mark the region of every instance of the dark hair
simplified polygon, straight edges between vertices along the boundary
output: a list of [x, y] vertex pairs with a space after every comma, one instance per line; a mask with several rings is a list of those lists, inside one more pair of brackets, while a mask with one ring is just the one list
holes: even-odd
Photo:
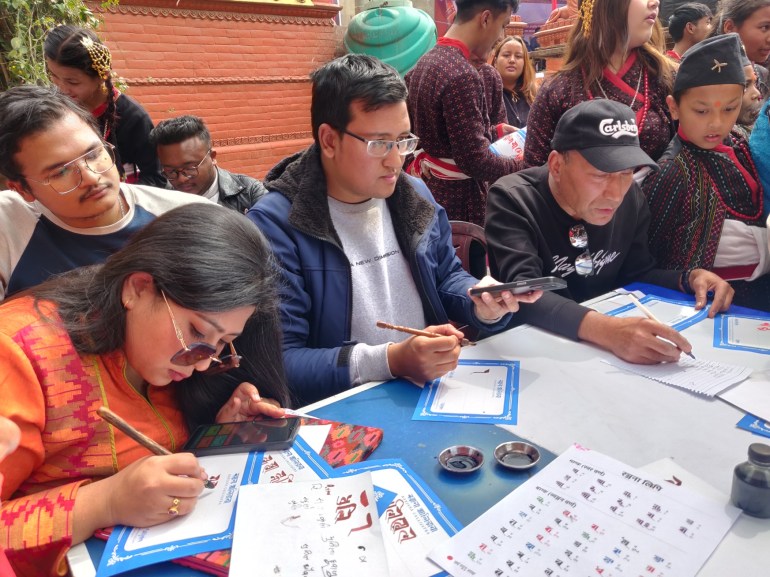
[[709, 7], [704, 4], [695, 2], [690, 2], [681, 5], [675, 9], [668, 19], [668, 30], [674, 42], [678, 42], [683, 38], [685, 28], [688, 23], [696, 23], [704, 17], [711, 17], [712, 13]]
[[[53, 124], [69, 114], [74, 114], [99, 136], [98, 128], [92, 114], [54, 88], [31, 85], [22, 85], [11, 88], [0, 94], [0, 173], [10, 180], [21, 182], [26, 189], [27, 184], [15, 159], [15, 155], [20, 151], [22, 141], [28, 137], [49, 130]], [[43, 155], [46, 151], [40, 151]]]
[[161, 121], [151, 131], [149, 135], [149, 139], [151, 146], [178, 144], [191, 138], [198, 137], [207, 147], [211, 147], [211, 136], [203, 120], [199, 117], [191, 115], [185, 115]]
[[499, 42], [494, 50], [494, 55], [492, 61], [493, 66], [497, 67], [497, 61], [501, 52], [503, 47], [510, 42], [515, 42], [521, 46], [523, 55], [523, 70], [516, 83], [515, 91], [531, 105], [535, 98], [538, 88], [536, 80], [536, 73], [525, 42], [522, 37], [516, 35], [514, 36], [506, 36]]
[[68, 333], [76, 350], [82, 354], [102, 354], [121, 349], [125, 345], [126, 314], [121, 299], [124, 282], [131, 273], [144, 272], [152, 276], [155, 288], [182, 307], [196, 311], [221, 312], [254, 305], [255, 311], [234, 346], [244, 358], [240, 369], [212, 377], [194, 373], [178, 390], [179, 403], [190, 425], [214, 421], [217, 412], [242, 380], [253, 382], [265, 398], [275, 398], [283, 404], [289, 402], [282, 359], [277, 287], [278, 269], [264, 235], [245, 216], [216, 205], [205, 203], [193, 203], [171, 210], [154, 220], [102, 264], [77, 269], [53, 278], [32, 290], [37, 300], [46, 300], [56, 303], [61, 324]]
[[374, 57], [362, 54], [347, 54], [328, 63], [310, 73], [312, 84], [311, 120], [313, 138], [318, 142], [318, 128], [325, 123], [338, 130], [344, 130], [350, 122], [350, 104], [355, 101], [361, 101], [365, 112], [373, 111], [383, 106], [407, 101], [407, 88], [402, 78], [394, 68]]
[[726, 21], [731, 20], [736, 28], [741, 27], [745, 21], [753, 15], [753, 13], [762, 8], [770, 6], [770, 0], [720, 0], [717, 9], [718, 26], [716, 28], [717, 33], [724, 33], [724, 25]]
[[[93, 31], [72, 25], [61, 25], [54, 28], [47, 33], [44, 43], [44, 56], [62, 66], [74, 68], [82, 71], [92, 77], [101, 77], [90, 54], [83, 42], [85, 38], [98, 45], [98, 49], [109, 57], [110, 53], [108, 49]], [[107, 108], [104, 114], [99, 117], [101, 132], [105, 139], [114, 132], [118, 120], [111, 71], [107, 70], [102, 78], [106, 86]]]
[[463, 23], [472, 19], [475, 15], [484, 10], [490, 10], [496, 17], [502, 13], [509, 10], [515, 13], [518, 9], [519, 5], [519, 0], [455, 0], [457, 11], [455, 21], [459, 23]]

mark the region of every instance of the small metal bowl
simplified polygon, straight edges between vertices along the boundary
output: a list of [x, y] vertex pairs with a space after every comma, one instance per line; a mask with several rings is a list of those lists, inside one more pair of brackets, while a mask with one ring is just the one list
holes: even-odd
[[465, 474], [474, 472], [482, 466], [484, 459], [483, 453], [474, 447], [462, 445], [448, 447], [440, 452], [438, 456], [439, 464], [447, 471], [453, 473]]
[[525, 442], [507, 442], [497, 446], [494, 452], [494, 457], [499, 464], [504, 467], [515, 470], [525, 470], [533, 467], [540, 461], [540, 454], [537, 448], [530, 444]]

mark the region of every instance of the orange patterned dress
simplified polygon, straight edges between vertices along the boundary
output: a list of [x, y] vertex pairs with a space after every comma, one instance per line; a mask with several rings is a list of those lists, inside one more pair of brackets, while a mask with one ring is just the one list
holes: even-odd
[[0, 513], [0, 543], [18, 576], [65, 575], [67, 570], [65, 554], [72, 543], [73, 509], [79, 486], [110, 475], [150, 453], [130, 439], [101, 420], [95, 412], [100, 405], [109, 407], [141, 431], [172, 451], [177, 450], [187, 438], [187, 430], [176, 404], [173, 386], [149, 388], [147, 398], [138, 393], [124, 377], [125, 358], [121, 350], [103, 355], [81, 355], [77, 353], [67, 333], [58, 326], [55, 305], [45, 302], [35, 303], [31, 296], [9, 301], [0, 308], [0, 414], [14, 421], [21, 429], [21, 442], [18, 449], [0, 464], [0, 472], [5, 476]]

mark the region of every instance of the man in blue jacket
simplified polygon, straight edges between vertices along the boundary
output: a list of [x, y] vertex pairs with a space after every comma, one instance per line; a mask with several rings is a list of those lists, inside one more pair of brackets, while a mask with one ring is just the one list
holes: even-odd
[[[417, 137], [411, 133], [406, 103], [407, 88], [395, 69], [370, 56], [350, 54], [328, 63], [313, 73], [311, 120], [315, 144], [278, 164], [266, 177], [267, 192], [247, 214], [268, 238], [283, 270], [281, 311], [284, 335], [284, 357], [290, 386], [298, 404], [307, 404], [368, 381], [404, 377], [423, 384], [456, 367], [463, 333], [448, 324], [449, 320], [489, 331], [502, 330], [509, 322], [508, 313], [518, 311], [518, 301], [533, 302], [540, 293], [517, 297], [506, 291], [496, 298], [487, 293], [471, 298], [467, 292], [473, 286], [499, 284], [488, 276], [480, 282], [464, 271], [453, 249], [448, 218], [422, 182], [401, 172], [404, 156], [416, 149]], [[376, 320], [425, 329], [441, 336], [405, 336], [376, 327]]]

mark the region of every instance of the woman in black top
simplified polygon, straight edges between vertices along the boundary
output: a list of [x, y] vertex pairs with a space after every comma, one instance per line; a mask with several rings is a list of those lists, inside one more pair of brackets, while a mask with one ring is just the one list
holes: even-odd
[[535, 71], [526, 46], [522, 38], [518, 36], [507, 36], [496, 47], [492, 63], [501, 75], [504, 87], [503, 97], [506, 109], [508, 124], [520, 128], [526, 127], [530, 108], [538, 88], [535, 79]]
[[116, 147], [117, 163], [122, 179], [136, 183], [165, 187], [166, 181], [161, 172], [155, 149], [149, 143], [148, 137], [153, 125], [148, 113], [134, 100], [118, 91], [113, 85], [110, 52], [93, 31], [69, 25], [61, 25], [53, 29], [47, 34], [44, 45], [46, 64], [51, 80], [59, 90], [92, 112], [98, 121], [103, 139]]

